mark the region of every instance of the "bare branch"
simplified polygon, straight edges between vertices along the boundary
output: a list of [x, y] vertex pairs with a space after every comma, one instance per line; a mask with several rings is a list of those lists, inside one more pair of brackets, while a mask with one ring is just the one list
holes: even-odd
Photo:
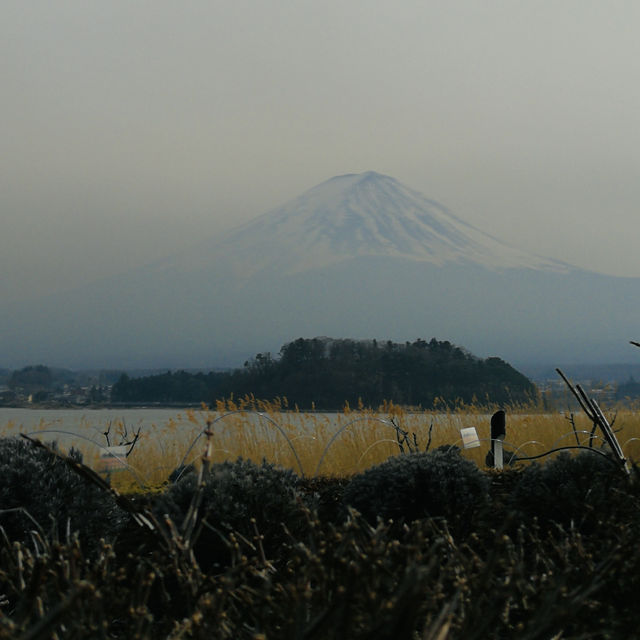
[[565, 420], [566, 418], [570, 423], [576, 439], [576, 443], [579, 445], [580, 444], [579, 437], [577, 431], [573, 412], [571, 412], [569, 416], [565, 416]]
[[594, 417], [591, 411], [585, 403], [581, 397], [579, 393], [573, 385], [565, 375], [559, 368], [556, 368], [557, 373], [558, 373], [566, 384], [569, 389], [575, 397], [582, 408], [590, 419], [594, 422]]
[[107, 430], [102, 434], [105, 436], [108, 448], [110, 446], [111, 446], [109, 438], [109, 436], [111, 429], [112, 422], [110, 419], [108, 423]]

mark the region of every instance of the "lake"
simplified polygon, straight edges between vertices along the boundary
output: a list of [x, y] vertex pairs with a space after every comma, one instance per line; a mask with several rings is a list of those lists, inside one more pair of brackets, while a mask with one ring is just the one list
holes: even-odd
[[172, 423], [185, 426], [192, 425], [188, 417], [187, 410], [152, 408], [49, 409], [5, 408], [0, 408], [0, 429], [4, 435], [6, 431], [27, 433], [40, 430], [44, 428], [61, 429], [85, 434], [93, 432], [101, 436], [111, 422], [112, 426], [119, 422], [136, 430], [140, 427], [146, 428], [154, 426], [163, 427]]
[[[11, 436], [19, 433], [28, 434], [36, 432], [42, 434], [41, 439], [48, 441], [57, 441], [64, 450], [72, 446], [83, 448], [89, 447], [93, 450], [120, 443], [122, 434], [126, 428], [127, 441], [141, 428], [143, 433], [172, 433], [174, 437], [183, 433], [185, 441], [193, 438], [206, 424], [206, 417], [200, 411], [194, 412], [190, 410], [153, 408], [47, 409], [0, 408], [0, 436]], [[109, 439], [104, 435], [109, 429]]]

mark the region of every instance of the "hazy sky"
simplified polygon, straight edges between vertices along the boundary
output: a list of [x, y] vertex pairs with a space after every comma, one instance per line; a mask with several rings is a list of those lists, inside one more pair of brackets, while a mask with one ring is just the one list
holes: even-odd
[[5, 300], [48, 289], [61, 289], [147, 262], [256, 216], [334, 175], [371, 170], [386, 173], [444, 204], [468, 222], [519, 247], [612, 274], [640, 276], [640, 2], [577, 0], [522, 1], [282, 0], [131, 1], [3, 0], [0, 6], [0, 223], [0, 293]]

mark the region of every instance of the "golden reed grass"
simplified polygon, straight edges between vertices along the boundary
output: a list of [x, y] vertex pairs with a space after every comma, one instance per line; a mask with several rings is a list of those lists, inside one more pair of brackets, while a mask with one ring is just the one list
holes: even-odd
[[[213, 435], [213, 463], [244, 458], [259, 462], [266, 460], [305, 475], [349, 476], [401, 453], [397, 434], [408, 433], [403, 451], [432, 449], [444, 445], [457, 445], [462, 449], [461, 428], [475, 427], [480, 441], [480, 447], [463, 450], [463, 455], [483, 468], [490, 443], [490, 416], [497, 407], [459, 406], [452, 409], [413, 411], [387, 403], [376, 410], [346, 407], [338, 413], [302, 412], [288, 407], [285, 398], [267, 402], [248, 397], [218, 403], [216, 407], [180, 412], [165, 424], [145, 428], [126, 461], [128, 468], [112, 473], [112, 482], [121, 489], [143, 485], [148, 488], [160, 487], [180, 464], [198, 464], [205, 442], [203, 431], [208, 428]], [[534, 456], [556, 448], [589, 444], [593, 425], [583, 413], [544, 412], [538, 407], [505, 407], [507, 415], [505, 450], [515, 452], [519, 457]], [[631, 461], [640, 461], [640, 412], [621, 409], [616, 413], [607, 412], [625, 454]], [[68, 442], [82, 452], [86, 463], [98, 470], [101, 465], [100, 454], [105, 451], [82, 439], [65, 438], [59, 447], [64, 451]], [[111, 444], [117, 444], [124, 431], [124, 422], [116, 423], [112, 427]], [[52, 426], [42, 422], [40, 428], [46, 441], [57, 440], [55, 433], [45, 433]], [[16, 430], [14, 425], [6, 425], [1, 434], [9, 435]], [[597, 432], [592, 446], [601, 447], [603, 440]], [[64, 425], [54, 425], [58, 430], [64, 430]]]

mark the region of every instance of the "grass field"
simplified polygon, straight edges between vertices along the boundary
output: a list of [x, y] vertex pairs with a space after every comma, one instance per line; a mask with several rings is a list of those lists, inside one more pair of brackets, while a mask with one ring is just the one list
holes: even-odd
[[[213, 462], [243, 458], [259, 462], [265, 459], [305, 476], [348, 476], [368, 468], [402, 452], [431, 450], [442, 445], [455, 445], [463, 449], [460, 428], [475, 427], [481, 446], [464, 450], [463, 455], [483, 468], [490, 443], [490, 417], [494, 408], [466, 407], [443, 411], [409, 411], [389, 404], [376, 410], [346, 408], [340, 413], [305, 413], [287, 410], [285, 401], [270, 403], [248, 399], [242, 402], [220, 402], [216, 408], [176, 412], [176, 419], [144, 430], [126, 460], [128, 468], [112, 474], [112, 480], [123, 489], [129, 485], [160, 486], [180, 464], [198, 463], [204, 444], [203, 432], [209, 428], [213, 441]], [[506, 408], [507, 420], [505, 451], [515, 452], [519, 458], [539, 455], [552, 449], [576, 445], [589, 446], [592, 424], [584, 413], [546, 413], [531, 407]], [[640, 414], [629, 410], [606, 412], [627, 458], [640, 461]], [[100, 453], [105, 451], [86, 440], [61, 437], [60, 446], [64, 449], [72, 445], [82, 451], [87, 464], [98, 470], [101, 466]], [[116, 444], [122, 440], [123, 424], [113, 424], [110, 444]], [[599, 449], [603, 442], [601, 433], [596, 432], [591, 444]], [[55, 439], [55, 433], [47, 433], [46, 440]]]

